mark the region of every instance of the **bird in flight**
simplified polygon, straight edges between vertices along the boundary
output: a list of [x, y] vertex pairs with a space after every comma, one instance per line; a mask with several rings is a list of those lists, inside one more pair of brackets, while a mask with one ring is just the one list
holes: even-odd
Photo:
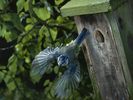
[[51, 67], [54, 62], [57, 62], [58, 66], [61, 67], [66, 67], [66, 70], [59, 80], [57, 82], [55, 86], [55, 94], [59, 97], [61, 98], [69, 96], [73, 90], [77, 88], [79, 84], [81, 79], [80, 74], [80, 65], [77, 57], [79, 52], [81, 43], [82, 43], [88, 33], [89, 34], [91, 33], [85, 28], [83, 28], [81, 32], [76, 39], [65, 46], [61, 47], [52, 48], [48, 47], [39, 53], [34, 59], [32, 63], [32, 66], [30, 74], [31, 78], [37, 78], [37, 77], [41, 78], [44, 73]]

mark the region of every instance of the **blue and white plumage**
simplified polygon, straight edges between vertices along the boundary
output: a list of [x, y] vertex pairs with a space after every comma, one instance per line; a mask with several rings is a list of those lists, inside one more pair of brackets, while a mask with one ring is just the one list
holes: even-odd
[[30, 74], [32, 78], [36, 77], [40, 77], [46, 72], [49, 67], [51, 67], [53, 62], [57, 61], [58, 66], [66, 66], [67, 69], [61, 77], [60, 80], [57, 81], [55, 89], [55, 95], [56, 93], [57, 97], [61, 97], [61, 98], [69, 96], [70, 93], [76, 88], [77, 88], [81, 79], [80, 78], [80, 66], [78, 61], [77, 58], [80, 47], [80, 45], [85, 38], [88, 33], [89, 35], [89, 30], [88, 32], [86, 28], [83, 28], [83, 29], [79, 35], [76, 39], [65, 46], [63, 47], [49, 48], [49, 47], [40, 52], [35, 58], [32, 63], [32, 67], [31, 72]]

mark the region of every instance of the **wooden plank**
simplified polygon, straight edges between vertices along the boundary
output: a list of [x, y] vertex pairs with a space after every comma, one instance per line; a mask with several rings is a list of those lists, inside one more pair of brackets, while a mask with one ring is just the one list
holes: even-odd
[[[95, 82], [99, 88], [99, 90], [101, 94], [102, 100], [129, 100], [129, 95], [127, 89], [128, 91], [127, 85], [123, 71], [123, 69], [122, 65], [123, 65], [122, 61], [120, 57], [119, 51], [118, 51], [116, 43], [111, 27], [107, 18], [104, 14], [97, 14], [95, 15], [89, 15], [78, 17], [80, 16], [75, 17], [75, 21], [79, 32], [81, 31], [83, 27], [86, 27], [91, 33], [87, 38], [84, 44], [89, 56], [88, 59], [90, 59], [90, 63], [91, 67], [89, 65], [89, 70], [92, 70], [93, 68], [94, 74], [90, 76], [95, 76], [96, 82]], [[118, 41], [116, 42], [121, 42], [122, 41]], [[122, 46], [121, 49], [123, 49]]]
[[107, 15], [109, 19], [110, 24], [112, 28], [112, 32], [114, 36], [115, 42], [116, 40], [117, 49], [119, 52], [118, 51], [119, 57], [119, 58], [121, 61], [122, 67], [124, 74], [125, 79], [127, 86], [130, 97], [131, 99], [132, 97], [132, 99], [129, 100], [132, 100], [133, 99], [133, 96], [132, 93], [133, 95], [133, 85], [130, 70], [129, 72], [130, 67], [129, 69], [128, 64], [127, 58], [125, 54], [125, 50], [123, 49], [124, 47], [122, 42], [122, 38], [121, 38], [119, 29], [117, 21], [114, 16], [113, 17], [111, 13], [107, 14]]
[[83, 0], [85, 1], [81, 0], [72, 0], [70, 1], [65, 5], [61, 8], [61, 12], [63, 16], [73, 16], [80, 15], [89, 14], [93, 14], [97, 13], [106, 12], [117, 9], [118, 8], [122, 5], [128, 1], [126, 0]]
[[92, 87], [93, 85], [94, 98], [92, 99], [97, 100], [103, 100], [101, 98], [100, 91], [98, 87], [97, 81], [96, 78], [94, 69], [92, 65], [92, 61], [91, 61], [88, 48], [85, 47], [87, 47], [85, 42], [83, 46], [82, 44], [82, 49], [85, 57], [86, 63], [88, 67], [87, 66], [89, 73], [89, 75], [91, 79]]
[[[133, 30], [132, 32], [133, 26], [132, 27], [133, 19], [133, 14], [132, 7], [133, 9], [132, 4], [133, 2], [131, 3], [132, 0], [129, 0], [129, 1], [123, 4], [123, 5], [113, 12], [108, 14], [108, 16], [112, 29], [112, 30], [114, 34], [114, 38], [115, 38], [118, 50], [119, 50], [119, 52], [123, 65], [123, 69], [124, 73], [128, 88], [129, 94], [130, 92], [130, 96], [132, 99], [130, 100], [133, 100], [133, 82], [132, 84], [133, 76]], [[119, 41], [121, 40], [122, 42], [122, 44], [118, 44], [119, 42], [116, 41]], [[120, 48], [123, 47], [124, 47], [124, 50]]]
[[102, 12], [106, 12], [110, 10], [111, 8], [109, 1], [111, 0], [72, 0], [70, 1], [65, 5], [61, 8], [61, 12], [63, 16], [73, 16], [77, 15], [90, 14], [98, 13]]

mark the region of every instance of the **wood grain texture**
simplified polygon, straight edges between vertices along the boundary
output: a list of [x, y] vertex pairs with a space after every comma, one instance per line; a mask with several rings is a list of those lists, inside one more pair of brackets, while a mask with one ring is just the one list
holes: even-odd
[[[118, 9], [113, 12], [114, 15], [119, 26], [119, 29], [121, 37], [124, 47], [124, 48], [126, 55], [128, 63], [129, 68], [132, 75], [132, 79], [133, 77], [133, 10], [132, 10], [133, 8], [131, 4], [127, 2], [128, 3], [126, 3], [122, 6], [118, 8]], [[132, 0], [128, 0], [130, 1]]]
[[63, 16], [73, 16], [77, 15], [90, 14], [98, 13], [102, 12], [106, 12], [110, 10], [111, 9], [110, 2], [109, 4], [110, 0], [72, 0], [70, 1], [65, 5], [61, 8], [61, 12]]
[[[123, 70], [127, 85], [130, 96], [130, 100], [133, 100], [133, 82], [132, 84], [133, 76], [133, 30], [132, 32], [133, 27], [132, 22], [133, 24], [133, 5], [132, 7], [133, 2], [132, 0], [128, 0], [128, 2], [126, 2], [113, 12], [112, 13], [108, 13], [107, 15], [109, 19], [110, 25], [111, 23], [112, 30], [114, 34], [115, 40], [117, 45], [118, 51], [119, 49], [119, 54], [121, 58], [122, 62]], [[121, 45], [119, 42], [117, 42], [121, 40], [122, 41]], [[124, 48], [124, 52], [123, 50], [122, 48]], [[127, 59], [124, 59], [125, 58]]]
[[70, 1], [61, 8], [61, 14], [64, 16], [74, 16], [79, 15], [90, 14], [94, 14], [98, 13], [107, 12], [114, 10], [118, 8], [122, 5], [128, 1], [129, 0], [72, 0]]
[[88, 68], [92, 70], [93, 70], [94, 75], [90, 75], [94, 77], [95, 77], [97, 86], [98, 86], [102, 97], [102, 100], [129, 100], [129, 95], [127, 87], [127, 84], [124, 75], [122, 66], [122, 62], [119, 56], [121, 55], [119, 55], [116, 43], [114, 36], [112, 33], [111, 26], [109, 25], [107, 17], [103, 14], [98, 14], [94, 15], [89, 15], [78, 17], [80, 16], [75, 17], [75, 21], [79, 32], [81, 31], [83, 27], [86, 27], [91, 33], [87, 38], [84, 44], [86, 49], [87, 52], [88, 50], [88, 59], [90, 59], [89, 65], [91, 65], [92, 66]]

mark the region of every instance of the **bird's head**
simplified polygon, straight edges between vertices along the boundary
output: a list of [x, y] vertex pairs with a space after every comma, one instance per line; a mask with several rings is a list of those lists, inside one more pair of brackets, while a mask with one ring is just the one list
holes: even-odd
[[68, 56], [64, 55], [60, 55], [57, 59], [58, 66], [64, 66], [68, 65], [69, 61]]

